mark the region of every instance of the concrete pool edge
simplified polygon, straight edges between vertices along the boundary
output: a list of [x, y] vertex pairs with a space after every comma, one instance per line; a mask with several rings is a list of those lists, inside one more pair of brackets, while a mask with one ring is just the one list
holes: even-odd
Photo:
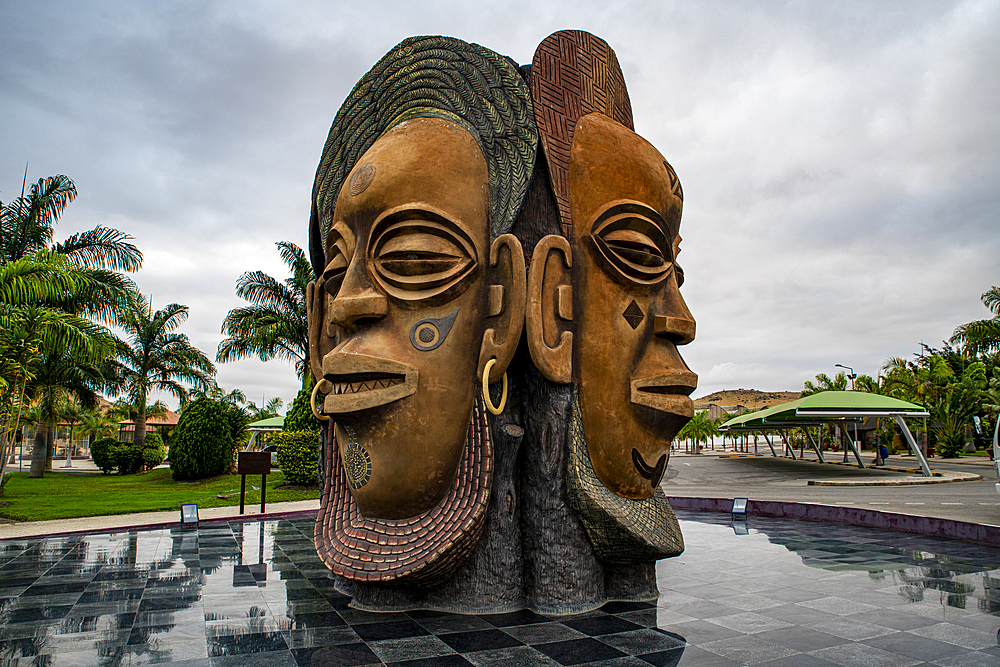
[[[794, 502], [759, 500], [749, 499], [747, 509], [748, 516], [763, 516], [838, 523], [900, 531], [967, 541], [1000, 547], [1000, 526], [948, 519], [853, 507]], [[667, 496], [672, 508], [678, 509], [723, 512], [731, 512], [734, 498], [708, 498]]]

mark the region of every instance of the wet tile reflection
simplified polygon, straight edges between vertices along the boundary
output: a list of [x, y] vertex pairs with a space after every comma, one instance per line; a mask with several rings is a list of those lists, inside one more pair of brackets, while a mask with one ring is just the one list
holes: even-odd
[[165, 663], [216, 666], [382, 664], [594, 664], [717, 665], [771, 662], [778, 664], [913, 664], [926, 659], [938, 664], [1000, 664], [1000, 550], [956, 541], [830, 524], [754, 518], [734, 527], [726, 515], [679, 512], [688, 550], [680, 557], [657, 565], [661, 598], [654, 603], [611, 603], [594, 612], [573, 617], [548, 617], [527, 611], [473, 617], [427, 611], [378, 615], [351, 609], [312, 550], [312, 518], [205, 525], [195, 529], [171, 528], [0, 542], [0, 665], [95, 665], [111, 667]]

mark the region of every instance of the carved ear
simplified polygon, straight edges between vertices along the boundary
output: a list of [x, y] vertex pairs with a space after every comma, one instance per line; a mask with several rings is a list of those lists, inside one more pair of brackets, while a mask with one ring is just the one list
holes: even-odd
[[517, 238], [510, 234], [503, 234], [495, 239], [491, 246], [487, 273], [488, 291], [487, 328], [484, 333], [478, 368], [480, 378], [490, 358], [497, 358], [497, 363], [491, 368], [489, 382], [496, 382], [501, 379], [517, 348], [523, 327], [526, 297], [525, 276], [525, 262], [522, 247]]
[[556, 235], [547, 235], [536, 245], [527, 281], [528, 297], [525, 320], [528, 344], [532, 360], [538, 369], [548, 380], [558, 383], [569, 383], [572, 378], [572, 347], [573, 333], [567, 330], [567, 324], [573, 320], [571, 276], [569, 270], [572, 266], [572, 255], [570, 245], [564, 237]]
[[308, 351], [310, 367], [314, 379], [317, 383], [323, 379], [322, 360], [324, 352], [322, 342], [325, 331], [325, 293], [323, 289], [318, 289], [317, 280], [307, 283], [306, 296], [308, 335]]

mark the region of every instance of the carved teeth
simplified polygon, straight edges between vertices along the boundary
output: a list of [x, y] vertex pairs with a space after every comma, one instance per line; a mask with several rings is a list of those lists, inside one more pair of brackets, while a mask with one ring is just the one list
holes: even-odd
[[340, 382], [333, 383], [333, 395], [351, 394], [387, 388], [398, 385], [403, 383], [404, 379], [399, 377], [393, 377], [352, 383]]

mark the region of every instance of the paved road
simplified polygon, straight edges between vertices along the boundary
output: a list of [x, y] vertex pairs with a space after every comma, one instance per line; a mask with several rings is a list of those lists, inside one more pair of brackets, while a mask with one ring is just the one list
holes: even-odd
[[886, 486], [808, 486], [808, 480], [865, 480], [899, 478], [906, 474], [869, 470], [768, 457], [740, 458], [722, 458], [715, 456], [675, 456], [671, 458], [662, 485], [667, 496], [702, 497], [747, 497], [751, 499], [840, 505], [943, 518], [995, 525], [1000, 525], [1000, 495], [996, 492], [997, 475], [989, 465], [959, 464], [931, 461], [931, 470], [973, 472], [982, 476], [982, 481]]

